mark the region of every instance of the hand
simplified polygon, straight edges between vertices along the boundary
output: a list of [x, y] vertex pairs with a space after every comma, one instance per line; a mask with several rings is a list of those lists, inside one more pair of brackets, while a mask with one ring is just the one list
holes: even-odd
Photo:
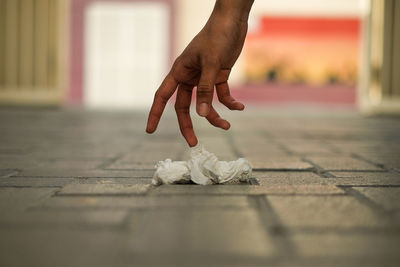
[[155, 94], [154, 101], [149, 116], [146, 131], [152, 134], [156, 129], [166, 104], [177, 88], [178, 89], [175, 107], [181, 132], [187, 142], [191, 147], [196, 145], [198, 141], [194, 132], [190, 114], [190, 107], [193, 89], [197, 86], [197, 91], [196, 110], [199, 115], [205, 117], [212, 125], [226, 130], [230, 128], [229, 122], [221, 118], [212, 105], [212, 101], [215, 87], [219, 101], [231, 110], [244, 110], [244, 105], [233, 98], [230, 94], [228, 83], [229, 74], [242, 49], [247, 31], [247, 14], [246, 19], [237, 15], [244, 11], [237, 12], [233, 9], [221, 8], [223, 7], [217, 3], [212, 15], [205, 26], [200, 32], [190, 43], [183, 52], [175, 61], [170, 71]]

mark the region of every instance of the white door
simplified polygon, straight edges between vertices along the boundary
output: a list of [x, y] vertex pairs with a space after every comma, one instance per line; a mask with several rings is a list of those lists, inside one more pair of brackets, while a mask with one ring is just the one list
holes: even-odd
[[93, 108], [132, 108], [137, 109], [148, 108], [152, 101], [154, 92], [159, 85], [167, 71], [169, 55], [169, 32], [169, 6], [163, 3], [151, 2], [135, 2], [131, 3], [107, 2], [97, 2], [89, 6], [85, 14], [85, 54], [84, 62], [85, 66], [84, 85], [84, 102], [86, 107]]

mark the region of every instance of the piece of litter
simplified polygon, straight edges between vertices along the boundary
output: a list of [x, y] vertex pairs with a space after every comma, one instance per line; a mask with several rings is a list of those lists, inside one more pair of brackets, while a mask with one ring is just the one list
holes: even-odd
[[154, 185], [167, 184], [188, 183], [192, 182], [203, 185], [225, 183], [234, 179], [239, 179], [239, 181], [244, 182], [250, 178], [252, 173], [252, 169], [250, 164], [247, 159], [240, 158], [235, 161], [219, 161], [217, 157], [212, 153], [206, 151], [202, 145], [198, 145], [190, 149], [190, 159], [187, 161], [172, 161], [170, 158], [160, 162], [155, 166], [156, 170], [153, 176], [152, 182]]

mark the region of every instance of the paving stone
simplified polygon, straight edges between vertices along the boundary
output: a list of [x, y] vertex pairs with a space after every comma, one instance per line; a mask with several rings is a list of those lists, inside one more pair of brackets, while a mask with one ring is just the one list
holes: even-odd
[[337, 177], [333, 178], [325, 178], [327, 183], [346, 186], [369, 185], [400, 185], [400, 176], [394, 173], [388, 172], [332, 172], [330, 173]]
[[[148, 147], [150, 148], [146, 151], [134, 151], [125, 154], [118, 159], [118, 161], [129, 163], [130, 162], [151, 162], [155, 163], [166, 158], [174, 158], [180, 150], [176, 148], [172, 150], [168, 148], [164, 150], [156, 149], [160, 152], [155, 154], [151, 152], [155, 150], [149, 150], [153, 147]], [[182, 146], [181, 150], [183, 151], [184, 146]]]
[[87, 184], [125, 184], [129, 185], [136, 184], [148, 184], [148, 185], [152, 183], [152, 178], [74, 178], [74, 182], [76, 183]]
[[[0, 266], [224, 266], [398, 266], [398, 254], [400, 213], [398, 203], [400, 172], [398, 168], [400, 153], [400, 125], [398, 118], [374, 117], [365, 118], [349, 111], [300, 110], [293, 108], [270, 110], [250, 108], [243, 113], [233, 113], [223, 108], [217, 110], [233, 124], [229, 132], [211, 127], [203, 117], [194, 116], [193, 120], [199, 140], [212, 152], [226, 160], [236, 159], [240, 155], [249, 159], [256, 169], [254, 176], [260, 185], [234, 184], [213, 186], [179, 185], [152, 187], [144, 196], [140, 189], [149, 187], [156, 162], [168, 158], [185, 160], [188, 152], [186, 143], [179, 133], [173, 108], [167, 108], [156, 133], [148, 136], [143, 129], [146, 122], [146, 112], [98, 112], [63, 109], [57, 110], [2, 108], [0, 114]], [[323, 173], [304, 159], [310, 160], [329, 172]]]
[[68, 170], [59, 170], [41, 169], [39, 170], [25, 170], [18, 173], [18, 177], [37, 177], [68, 178], [76, 178], [80, 177], [84, 178], [88, 177], [99, 178], [120, 178], [124, 177], [129, 178], [150, 178], [153, 176], [154, 170], [72, 170], [74, 169]]
[[3, 170], [5, 169], [1, 170], [0, 168], [0, 178], [5, 177], [6, 177], [17, 174], [19, 172], [15, 170], [6, 170], [8, 169]]
[[34, 177], [13, 177], [9, 178], [4, 178], [0, 179], [0, 187], [61, 187], [71, 183], [88, 184], [109, 184], [132, 185], [139, 184], [146, 185], [150, 185], [153, 179], [149, 178], [70, 178]]
[[0, 262], [2, 266], [80, 266], [123, 266], [123, 256], [126, 249], [126, 234], [119, 231], [98, 231], [76, 230], [45, 229], [25, 230], [18, 228], [14, 230], [6, 229], [0, 231], [0, 248], [2, 255]]
[[400, 179], [400, 173], [390, 172], [380, 172], [382, 171], [376, 172], [365, 172], [359, 171], [349, 172], [343, 171], [345, 172], [339, 171], [332, 171], [331, 174], [338, 178], [350, 178], [363, 179], [361, 178], [369, 179], [373, 179], [377, 178], [384, 179]]
[[308, 156], [307, 159], [308, 159], [322, 168], [326, 170], [383, 170], [383, 169], [376, 166], [360, 160], [345, 156], [337, 157]]
[[11, 178], [4, 178], [0, 179], [0, 187], [61, 187], [74, 181], [74, 178], [49, 178], [27, 177], [13, 177]]
[[385, 257], [397, 258], [400, 261], [400, 256], [398, 252], [399, 238], [400, 237], [397, 235], [366, 233], [354, 233], [342, 234], [332, 233], [328, 234], [296, 233], [292, 238], [301, 256], [308, 257], [359, 257], [369, 259], [373, 259], [377, 257], [384, 262]]
[[127, 214], [127, 211], [119, 210], [96, 210], [74, 211], [69, 210], [57, 211], [52, 211], [32, 210], [34, 211], [22, 212], [15, 212], [2, 214], [0, 218], [0, 226], [5, 227], [5, 226], [15, 228], [15, 227], [26, 228], [45, 228], [62, 226], [67, 227], [79, 226], [84, 227], [103, 226], [116, 226], [121, 225]]
[[338, 155], [338, 152], [337, 152], [327, 144], [325, 142], [319, 143], [314, 142], [307, 140], [308, 141], [292, 142], [294, 141], [288, 142], [283, 142], [283, 145], [291, 152], [295, 154], [302, 155], [319, 155], [328, 156], [326, 155], [333, 156]]
[[267, 199], [283, 222], [283, 224], [289, 227], [327, 227], [338, 228], [361, 227], [369, 227], [384, 226], [388, 224], [384, 219], [379, 217], [368, 207], [362, 204], [356, 199], [350, 196], [267, 196]]
[[256, 160], [265, 160], [272, 159], [276, 157], [284, 158], [285, 157], [289, 156], [287, 151], [276, 145], [270, 146], [272, 145], [268, 145], [261, 143], [259, 143], [255, 145], [237, 144], [237, 148], [244, 157], [249, 158]]
[[390, 155], [383, 155], [378, 152], [378, 153], [374, 155], [368, 154], [361, 154], [362, 157], [376, 164], [379, 164], [384, 166], [385, 168], [392, 169], [400, 170], [400, 155], [398, 154]]
[[164, 196], [154, 196], [150, 197], [142, 196], [132, 196], [128, 197], [114, 196], [107, 196], [103, 197], [97, 196], [76, 196], [72, 197], [68, 196], [59, 196], [47, 199], [35, 206], [38, 208], [53, 208], [57, 209], [66, 208], [70, 208], [74, 209], [79, 208], [118, 208], [122, 209], [131, 208], [155, 208], [174, 207], [179, 208], [183, 207], [200, 208], [204, 207], [207, 208], [217, 207], [238, 208], [248, 207], [249, 204], [246, 196], [201, 196], [197, 195], [193, 196], [185, 196], [168, 195]]
[[104, 163], [104, 160], [81, 160], [73, 159], [75, 160], [67, 159], [69, 160], [63, 159], [58, 159], [60, 160], [43, 161], [40, 165], [39, 170], [45, 169], [50, 170], [55, 170], [60, 171], [73, 169], [74, 170], [90, 170], [95, 169], [103, 163]]
[[40, 159], [41, 160], [79, 160], [109, 160], [116, 157], [126, 150], [128, 148], [115, 148], [117, 147], [109, 148], [92, 148], [95, 146], [104, 146], [104, 143], [98, 145], [94, 144], [89, 146], [81, 147], [72, 147], [78, 145], [74, 142], [60, 147], [59, 145], [46, 145], [34, 151], [30, 155], [31, 157]]
[[296, 157], [289, 157], [275, 158], [276, 157], [269, 159], [259, 159], [249, 158], [249, 160], [252, 166], [255, 170], [294, 170], [292, 171], [299, 170], [309, 170], [313, 168], [313, 167], [310, 163], [306, 162], [303, 161]]
[[8, 188], [0, 187], [0, 213], [5, 212], [11, 212], [16, 211], [23, 210], [49, 197], [56, 192], [56, 188]]
[[72, 183], [74, 184], [69, 184], [63, 187], [61, 191], [57, 192], [57, 195], [89, 195], [93, 194], [98, 195], [141, 195], [146, 193], [149, 189], [151, 185], [139, 184], [130, 185], [122, 184], [88, 184]]
[[195, 194], [212, 195], [261, 195], [266, 194], [270, 195], [279, 194], [322, 194], [320, 195], [329, 194], [344, 194], [343, 190], [335, 186], [329, 185], [281, 185], [264, 186], [244, 185], [212, 185], [208, 186], [188, 185], [183, 186], [181, 185], [164, 185], [160, 186], [154, 190], [153, 194], [163, 194], [161, 195], [176, 194], [191, 195]]
[[9, 169], [19, 170], [23, 169], [36, 168], [40, 165], [39, 161], [33, 158], [26, 156], [4, 155], [0, 155], [0, 169], [6, 169], [11, 170]]
[[393, 153], [394, 151], [398, 151], [398, 147], [397, 149], [393, 149], [393, 147], [397, 144], [391, 143], [373, 142], [372, 140], [360, 141], [355, 141], [347, 142], [343, 140], [339, 140], [331, 144], [333, 146], [343, 153], [343, 152], [347, 152], [348, 154], [352, 153], [363, 154], [370, 154], [370, 153], [374, 154], [381, 153], [385, 151]]
[[277, 185], [324, 185], [328, 184], [326, 180], [318, 175], [314, 173], [308, 172], [262, 172], [256, 171], [252, 174], [258, 181], [260, 185], [270, 186]]
[[159, 158], [157, 162], [157, 160], [148, 162], [135, 162], [131, 161], [129, 162], [121, 161], [117, 161], [107, 166], [105, 169], [112, 170], [154, 170], [155, 166], [159, 160], [163, 160], [166, 158]]
[[250, 209], [242, 210], [211, 210], [181, 209], [179, 210], [155, 210], [146, 212], [144, 216], [132, 216], [132, 226], [134, 230], [131, 240], [131, 245], [135, 251], [150, 251], [161, 254], [168, 252], [179, 252], [179, 254], [191, 253], [202, 254], [217, 253], [238, 256], [243, 255], [247, 257], [256, 256], [270, 256], [276, 253], [276, 249], [271, 240], [266, 234], [255, 210]]
[[355, 187], [354, 189], [360, 192], [375, 202], [382, 206], [387, 210], [392, 211], [400, 211], [400, 187]]

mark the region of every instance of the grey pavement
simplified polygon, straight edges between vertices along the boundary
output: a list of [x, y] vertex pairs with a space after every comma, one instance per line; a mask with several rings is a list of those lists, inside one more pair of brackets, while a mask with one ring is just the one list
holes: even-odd
[[221, 112], [233, 125], [228, 132], [214, 128], [194, 115], [195, 129], [200, 141], [212, 152], [227, 161], [246, 156], [254, 166], [253, 176], [248, 183], [235, 182], [224, 185], [202, 186], [192, 184], [151, 186], [154, 163], [167, 158], [182, 160], [188, 157], [187, 146], [180, 135], [172, 108], [168, 107], [155, 135], [145, 135], [146, 114], [142, 112], [112, 112], [54, 109], [34, 109], [0, 108], [0, 266], [289, 266], [398, 266], [400, 257], [400, 119], [393, 117], [363, 117], [350, 110], [294, 109], [284, 108], [265, 110], [251, 108], [243, 112]]

